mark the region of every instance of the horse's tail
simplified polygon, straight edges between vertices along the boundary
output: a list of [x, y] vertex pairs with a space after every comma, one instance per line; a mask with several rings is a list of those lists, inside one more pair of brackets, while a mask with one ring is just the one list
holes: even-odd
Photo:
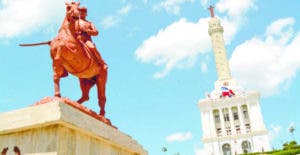
[[19, 46], [33, 46], [46, 45], [44, 44], [50, 45], [51, 43], [51, 41], [46, 41], [48, 42], [44, 42], [29, 44], [19, 44]]

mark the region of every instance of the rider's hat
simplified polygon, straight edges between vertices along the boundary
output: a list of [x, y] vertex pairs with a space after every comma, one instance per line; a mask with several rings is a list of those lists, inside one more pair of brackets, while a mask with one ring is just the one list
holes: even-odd
[[87, 8], [85, 7], [80, 7], [79, 10], [81, 12], [87, 13]]

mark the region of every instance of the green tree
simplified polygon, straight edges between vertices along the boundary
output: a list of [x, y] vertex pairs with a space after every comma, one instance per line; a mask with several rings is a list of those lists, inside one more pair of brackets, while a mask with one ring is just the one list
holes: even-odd
[[162, 147], [161, 151], [162, 149], [162, 152], [167, 152], [167, 148], [166, 147]]
[[293, 140], [295, 140], [294, 135], [294, 133], [295, 129], [293, 125], [292, 124], [289, 128], [289, 132], [291, 133]]
[[289, 145], [292, 146], [297, 145], [297, 142], [294, 140], [290, 142]]
[[297, 146], [297, 142], [293, 140], [294, 141], [287, 142], [283, 144], [283, 150], [286, 150], [293, 149]]

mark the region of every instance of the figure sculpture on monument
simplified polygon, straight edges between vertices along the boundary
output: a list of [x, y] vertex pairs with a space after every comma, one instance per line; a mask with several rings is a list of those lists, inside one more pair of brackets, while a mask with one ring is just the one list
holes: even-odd
[[13, 150], [15, 154], [16, 155], [21, 155], [21, 152], [19, 148], [20, 147], [14, 146]]
[[98, 52], [93, 42], [92, 41], [91, 36], [95, 36], [98, 35], [98, 31], [93, 24], [85, 19], [87, 10], [86, 8], [80, 8], [80, 2], [66, 2], [66, 15], [63, 22], [58, 34], [53, 40], [46, 42], [31, 44], [19, 44], [22, 46], [33, 46], [49, 44], [50, 48], [51, 57], [53, 61], [53, 68], [54, 76], [53, 74], [55, 97], [61, 97], [60, 88], [60, 79], [67, 76], [69, 72], [70, 73], [75, 76], [79, 78], [80, 86], [82, 93], [82, 97], [78, 101], [80, 104], [89, 99], [89, 92], [92, 86], [96, 85], [98, 94], [98, 103], [100, 107], [100, 115], [103, 116], [105, 115], [105, 109], [106, 97], [105, 93], [106, 89], [107, 73], [107, 68], [108, 68], [106, 64]]
[[[19, 148], [20, 147], [14, 146], [13, 150], [15, 154], [16, 155], [21, 155], [21, 152]], [[7, 151], [10, 149], [7, 147], [3, 148], [3, 149], [1, 153], [1, 155], [7, 155]]]
[[98, 31], [93, 23], [89, 21], [86, 19], [87, 15], [87, 8], [85, 7], [79, 7], [80, 17], [75, 27], [77, 38], [83, 45], [88, 50], [90, 51], [94, 59], [101, 65], [103, 65], [104, 68], [108, 68], [106, 63], [105, 63], [92, 40], [91, 36], [96, 36], [98, 35]]
[[1, 152], [1, 155], [6, 155], [8, 150], [8, 147], [6, 147], [4, 148], [3, 149]]

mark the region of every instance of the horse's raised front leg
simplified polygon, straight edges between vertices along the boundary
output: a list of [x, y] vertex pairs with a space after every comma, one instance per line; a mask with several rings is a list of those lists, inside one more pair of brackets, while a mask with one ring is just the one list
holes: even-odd
[[77, 102], [81, 104], [86, 101], [89, 100], [89, 92], [90, 90], [96, 82], [96, 79], [95, 78], [89, 79], [83, 78], [79, 78], [80, 86], [82, 92], [82, 96]]
[[97, 87], [98, 97], [98, 103], [100, 107], [100, 115], [105, 116], [105, 111], [106, 95], [105, 96], [106, 89], [107, 73], [107, 66], [106, 66], [102, 68], [101, 69], [99, 75], [97, 77], [96, 83]]

